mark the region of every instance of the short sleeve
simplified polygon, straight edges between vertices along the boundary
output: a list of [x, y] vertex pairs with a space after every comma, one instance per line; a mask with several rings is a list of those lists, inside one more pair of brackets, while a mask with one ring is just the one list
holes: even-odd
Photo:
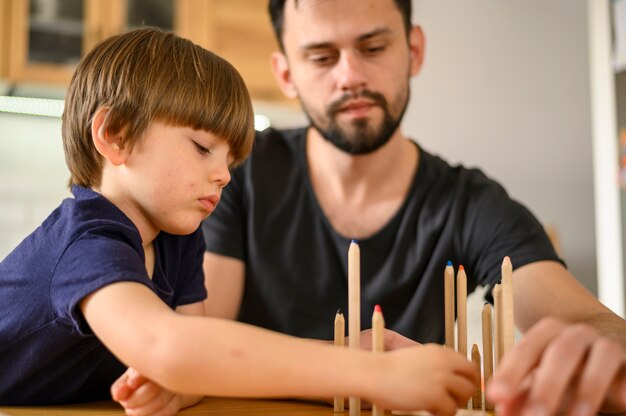
[[515, 268], [537, 261], [548, 260], [563, 262], [556, 253], [542, 225], [526, 207], [509, 197], [505, 190], [499, 185], [485, 178], [483, 183], [476, 189], [473, 197], [467, 208], [462, 236], [463, 252], [473, 253], [470, 267], [481, 285], [492, 287], [498, 280], [500, 276], [500, 267], [504, 257], [509, 256]]
[[50, 296], [53, 309], [60, 319], [67, 320], [80, 334], [87, 334], [92, 333], [83, 317], [79, 307], [80, 302], [88, 295], [110, 284], [123, 281], [136, 282], [146, 285], [152, 289], [152, 283], [146, 273], [144, 262], [131, 242], [117, 236], [109, 230], [105, 234], [96, 229], [79, 237], [68, 246], [57, 264], [51, 281]]

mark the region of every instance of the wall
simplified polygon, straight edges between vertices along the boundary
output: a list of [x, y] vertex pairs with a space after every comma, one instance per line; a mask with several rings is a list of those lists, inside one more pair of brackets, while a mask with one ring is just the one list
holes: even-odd
[[[557, 226], [567, 265], [588, 289], [596, 294], [596, 268], [594, 235], [586, 11], [585, 0], [473, 0], [469, 3], [434, 0], [414, 0], [414, 20], [424, 28], [427, 40], [425, 65], [421, 73], [412, 83], [412, 100], [405, 118], [404, 130], [428, 150], [440, 154], [452, 162], [481, 167], [487, 174], [499, 180], [515, 198], [524, 202], [543, 222]], [[0, 114], [0, 259], [44, 218], [68, 193], [65, 185], [68, 175], [63, 159], [60, 137], [60, 120]], [[291, 111], [286, 120], [294, 120]], [[280, 116], [273, 118], [281, 125]]]
[[64, 198], [70, 196], [66, 185], [69, 175], [64, 159], [61, 138], [61, 122], [59, 118], [38, 117], [0, 113], [0, 259], [4, 258], [22, 239], [39, 225], [60, 202]]
[[412, 101], [405, 118], [404, 129], [426, 149], [441, 155], [452, 162], [481, 167], [485, 173], [501, 182], [513, 197], [525, 203], [544, 224], [557, 226], [567, 266], [590, 291], [597, 293], [596, 270], [588, 58], [586, 0], [539, 0], [513, 1], [473, 0], [469, 2], [414, 0], [414, 21], [424, 29], [427, 39], [425, 64], [421, 73], [412, 83]]

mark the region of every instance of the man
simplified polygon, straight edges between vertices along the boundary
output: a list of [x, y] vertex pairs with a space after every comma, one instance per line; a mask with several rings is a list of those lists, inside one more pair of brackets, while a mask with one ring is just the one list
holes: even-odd
[[206, 313], [240, 320], [298, 336], [330, 339], [335, 309], [347, 306], [347, 252], [350, 239], [359, 240], [362, 256], [362, 325], [367, 329], [373, 304], [381, 303], [388, 327], [418, 342], [443, 342], [443, 271], [447, 260], [463, 265], [469, 276], [468, 289], [496, 284], [503, 256], [510, 255], [514, 266], [514, 300], [516, 324], [526, 335], [499, 366], [497, 377], [490, 386], [489, 396], [505, 414], [545, 415], [571, 408], [578, 415], [592, 414], [600, 408], [605, 411], [626, 411], [626, 323], [598, 302], [562, 265], [538, 221], [522, 206], [511, 200], [500, 186], [475, 170], [453, 167], [425, 151], [401, 133], [399, 126], [409, 98], [409, 79], [419, 73], [424, 57], [424, 35], [419, 27], [410, 25], [411, 7], [410, 0], [270, 0], [270, 13], [282, 51], [272, 54], [272, 68], [280, 88], [288, 97], [298, 98], [311, 124], [307, 129], [284, 131], [271, 130], [258, 136], [251, 158], [235, 172], [216, 214], [203, 225], [206, 239], [205, 271], [208, 293]]

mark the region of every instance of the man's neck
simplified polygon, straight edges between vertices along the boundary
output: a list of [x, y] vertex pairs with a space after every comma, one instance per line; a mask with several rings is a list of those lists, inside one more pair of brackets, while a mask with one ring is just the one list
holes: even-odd
[[417, 147], [401, 134], [398, 130], [386, 144], [372, 153], [361, 155], [352, 155], [341, 150], [325, 139], [314, 128], [309, 128], [307, 132], [307, 159], [310, 171], [317, 179], [332, 183], [334, 188], [347, 196], [360, 192], [370, 193], [373, 189], [388, 188], [398, 179], [404, 177], [408, 174], [412, 176], [415, 171], [418, 160]]
[[337, 232], [347, 237], [361, 238], [372, 234], [382, 227], [397, 211], [404, 201], [414, 177], [419, 158], [417, 147], [397, 131], [386, 144], [374, 152], [364, 155], [351, 155], [339, 149], [322, 137], [315, 129], [308, 128], [306, 149], [308, 164], [312, 185], [320, 206]]

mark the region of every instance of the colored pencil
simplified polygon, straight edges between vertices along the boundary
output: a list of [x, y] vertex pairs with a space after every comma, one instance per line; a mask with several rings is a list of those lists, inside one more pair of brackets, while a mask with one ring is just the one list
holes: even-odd
[[[336, 314], [334, 322], [334, 345], [340, 347], [345, 347], [345, 320], [343, 314], [339, 308]], [[334, 399], [334, 412], [336, 413], [344, 411], [345, 405], [344, 401], [344, 397], [339, 397], [335, 396]]]
[[455, 320], [454, 303], [454, 272], [452, 262], [448, 261], [444, 271], [444, 297], [445, 319], [445, 345], [451, 349], [455, 349], [454, 320]]
[[501, 268], [502, 288], [502, 344], [503, 346], [501, 359], [505, 355], [512, 349], [515, 342], [515, 336], [513, 300], [513, 289], [512, 264], [510, 259], [507, 255], [503, 260]]
[[[384, 334], [385, 324], [383, 315], [381, 307], [378, 305], [376, 305], [372, 317], [372, 352], [377, 353], [384, 352]], [[372, 416], [380, 416], [384, 415], [384, 409], [383, 409], [376, 405], [373, 405], [372, 410]]]
[[[489, 303], [485, 303], [482, 312], [482, 332], [483, 354], [483, 380], [482, 385], [486, 386], [490, 380], [493, 374], [493, 348], [492, 325], [492, 319], [491, 306]], [[493, 410], [494, 408], [493, 404], [485, 398], [485, 410]]]
[[[348, 293], [349, 317], [349, 347], [352, 349], [358, 349], [360, 345], [360, 332], [361, 328], [360, 323], [360, 249], [358, 243], [352, 239], [348, 253]], [[349, 398], [350, 416], [360, 416], [360, 398], [352, 396]]]

